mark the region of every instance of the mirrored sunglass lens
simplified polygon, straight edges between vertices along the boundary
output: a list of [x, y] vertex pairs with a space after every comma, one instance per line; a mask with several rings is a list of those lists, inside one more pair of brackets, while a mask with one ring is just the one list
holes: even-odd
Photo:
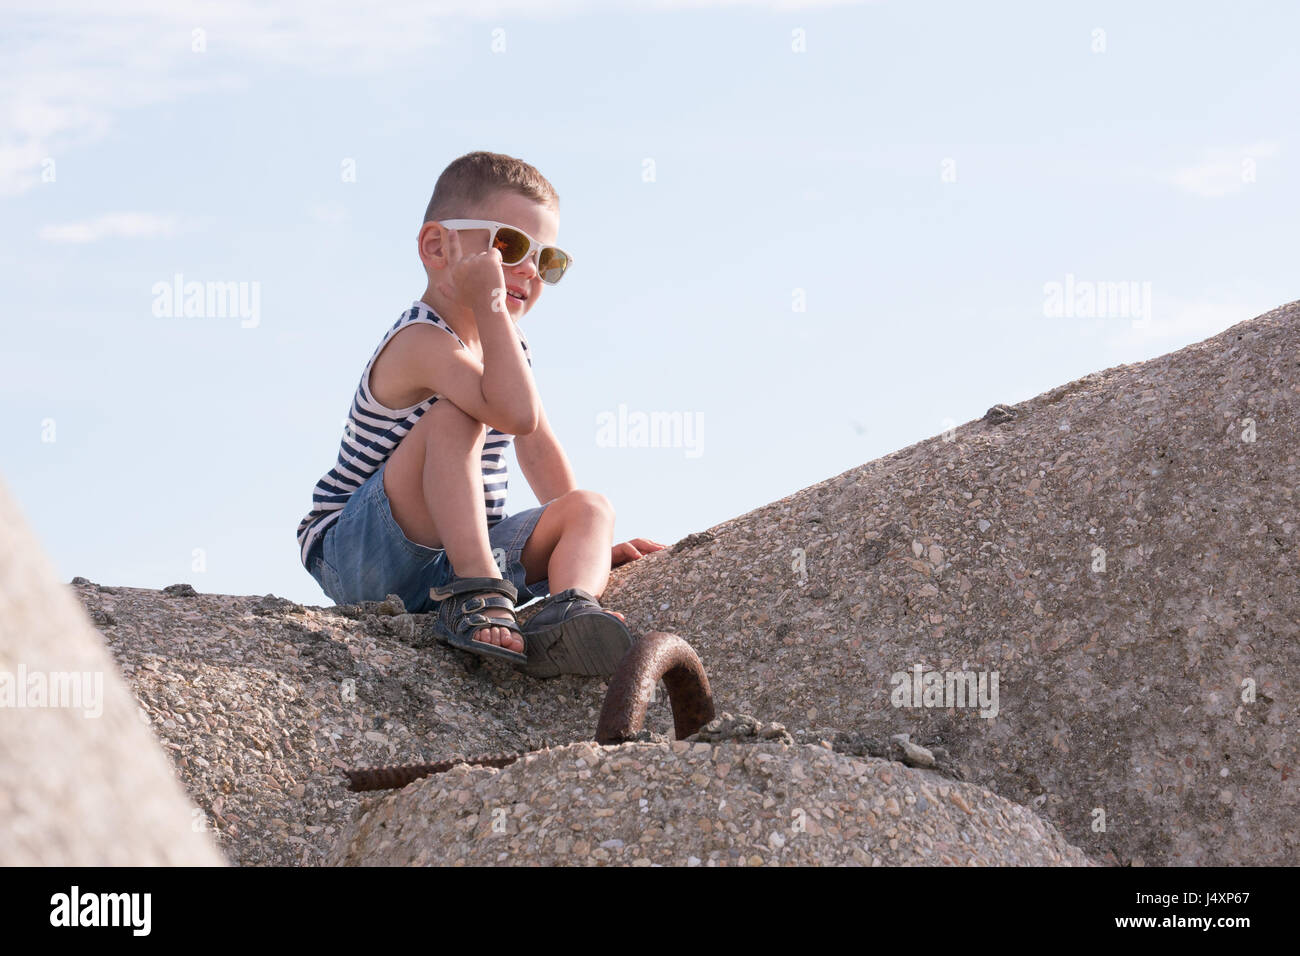
[[494, 247], [500, 251], [503, 264], [514, 265], [521, 261], [527, 253], [530, 245], [529, 238], [517, 230], [503, 227], [498, 229], [494, 241]]
[[558, 282], [565, 272], [569, 264], [567, 256], [561, 251], [552, 247], [542, 249], [539, 259], [539, 274], [543, 281], [552, 284]]

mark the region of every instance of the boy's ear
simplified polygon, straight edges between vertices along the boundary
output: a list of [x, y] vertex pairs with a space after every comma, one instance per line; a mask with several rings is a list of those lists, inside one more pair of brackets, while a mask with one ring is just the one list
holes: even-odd
[[430, 221], [423, 224], [419, 232], [417, 241], [419, 257], [427, 270], [446, 268], [446, 259], [443, 245], [445, 230], [438, 223]]

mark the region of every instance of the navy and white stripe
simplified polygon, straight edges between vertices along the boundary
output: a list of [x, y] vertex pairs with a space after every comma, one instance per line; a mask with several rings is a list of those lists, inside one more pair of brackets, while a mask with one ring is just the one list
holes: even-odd
[[[297, 534], [301, 560], [306, 568], [313, 547], [336, 520], [350, 497], [388, 458], [421, 417], [441, 397], [437, 394], [416, 405], [403, 409], [390, 409], [378, 402], [369, 390], [369, 376], [375, 360], [386, 345], [400, 330], [414, 323], [427, 323], [443, 328], [465, 347], [452, 328], [423, 302], [418, 299], [386, 334], [366, 364], [352, 402], [336, 462], [313, 488], [311, 509], [298, 525]], [[489, 529], [505, 516], [508, 478], [508, 467], [503, 454], [514, 437], [490, 426], [484, 442], [481, 463], [485, 504]], [[526, 360], [532, 365], [528, 342], [516, 325]]]

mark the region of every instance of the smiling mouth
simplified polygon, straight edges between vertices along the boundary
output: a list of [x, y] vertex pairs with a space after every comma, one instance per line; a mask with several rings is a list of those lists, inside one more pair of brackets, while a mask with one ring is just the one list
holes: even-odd
[[526, 301], [526, 296], [524, 296], [511, 290], [506, 290], [509, 297], [521, 302]]

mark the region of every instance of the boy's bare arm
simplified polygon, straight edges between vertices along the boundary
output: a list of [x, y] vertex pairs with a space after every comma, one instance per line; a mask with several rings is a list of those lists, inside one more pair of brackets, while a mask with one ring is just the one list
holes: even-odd
[[536, 427], [540, 400], [506, 303], [507, 292], [500, 252], [496, 247], [469, 254], [463, 252], [458, 233], [453, 230], [446, 235], [447, 266], [437, 287], [453, 308], [469, 316], [477, 327], [483, 350], [479, 390], [487, 405], [511, 424], [509, 429], [480, 417], [503, 432], [515, 435], [530, 434]]
[[539, 503], [544, 504], [577, 488], [576, 481], [571, 465], [549, 423], [544, 408], [540, 408], [537, 428], [530, 434], [517, 436], [515, 442], [516, 457], [522, 472]]
[[487, 403], [495, 409], [504, 410], [514, 425], [512, 429], [499, 429], [515, 436], [532, 434], [539, 422], [541, 405], [533, 376], [520, 342], [513, 320], [505, 310], [504, 303], [500, 303], [501, 312], [492, 307], [476, 310], [476, 319], [484, 353], [480, 390]]
[[512, 319], [507, 310], [505, 281], [499, 249], [493, 248], [477, 253], [463, 254], [456, 231], [447, 233], [447, 265], [437, 288], [448, 300], [448, 307], [475, 325], [483, 350], [482, 362], [444, 333], [429, 327], [420, 327], [420, 334], [411, 338], [395, 364], [401, 383], [409, 388], [429, 390], [446, 397], [470, 416], [509, 435], [527, 435], [536, 429], [540, 405], [535, 383]]
[[[476, 357], [442, 329], [426, 324], [414, 324], [399, 332], [401, 348], [393, 353], [389, 374], [393, 391], [406, 394], [431, 391], [447, 399], [476, 420], [511, 435], [528, 435], [537, 423], [527, 407], [529, 392], [524, 388], [512, 393], [507, 382], [502, 388], [502, 377], [497, 375], [493, 389], [484, 388], [488, 373]], [[527, 386], [535, 393], [530, 371], [517, 340], [513, 346], [519, 353]], [[481, 330], [486, 358], [492, 363], [486, 336]]]

